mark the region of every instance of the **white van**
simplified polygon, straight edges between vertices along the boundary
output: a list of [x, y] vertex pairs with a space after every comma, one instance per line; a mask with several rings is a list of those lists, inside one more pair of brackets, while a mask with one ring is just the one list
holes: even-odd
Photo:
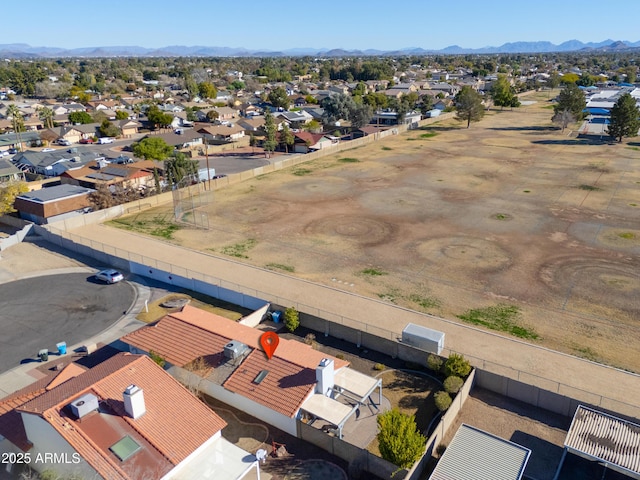
[[98, 144], [109, 144], [114, 142], [114, 139], [109, 137], [102, 137], [98, 139]]

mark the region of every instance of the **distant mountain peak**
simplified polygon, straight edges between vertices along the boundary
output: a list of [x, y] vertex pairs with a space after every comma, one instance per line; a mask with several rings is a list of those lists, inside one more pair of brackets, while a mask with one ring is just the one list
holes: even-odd
[[322, 57], [400, 55], [452, 54], [538, 53], [598, 50], [619, 51], [640, 48], [640, 41], [635, 42], [615, 41], [610, 39], [600, 42], [592, 42], [584, 43], [573, 38], [558, 45], [545, 41], [521, 41], [509, 42], [497, 47], [466, 48], [458, 45], [452, 45], [439, 50], [420, 47], [409, 47], [398, 50], [390, 50], [368, 49], [363, 51], [356, 49], [351, 50], [342, 48], [324, 49], [296, 47], [279, 51], [263, 50], [254, 50], [241, 47], [197, 46], [174, 45], [155, 48], [148, 48], [136, 46], [100, 46], [66, 49], [55, 47], [35, 47], [22, 43], [0, 44], [0, 57], [5, 58], [32, 58], [43, 57], [47, 58], [70, 57], [156, 57], [161, 56], [172, 57], [187, 56], [210, 57], [249, 56], [315, 56]]

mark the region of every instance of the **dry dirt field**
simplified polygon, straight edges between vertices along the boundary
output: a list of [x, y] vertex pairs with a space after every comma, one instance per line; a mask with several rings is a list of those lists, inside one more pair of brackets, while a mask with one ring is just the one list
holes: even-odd
[[[171, 233], [173, 242], [210, 253], [235, 256], [247, 262], [452, 319], [466, 311], [502, 303], [518, 307], [517, 325], [539, 337], [532, 342], [557, 350], [640, 372], [640, 200], [640, 143], [598, 144], [575, 138], [552, 128], [546, 93], [526, 98], [538, 102], [512, 111], [492, 111], [468, 130], [455, 121], [448, 121], [258, 178], [217, 191], [208, 211], [210, 230], [181, 229]], [[135, 220], [143, 222], [170, 213], [170, 206], [138, 215]]]

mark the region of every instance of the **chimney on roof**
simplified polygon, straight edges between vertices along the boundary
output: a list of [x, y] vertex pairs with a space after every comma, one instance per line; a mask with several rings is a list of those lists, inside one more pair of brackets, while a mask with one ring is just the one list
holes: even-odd
[[135, 385], [130, 385], [125, 390], [123, 394], [124, 406], [126, 413], [134, 419], [141, 417], [146, 411], [145, 403], [142, 389]]
[[316, 388], [316, 392], [326, 396], [331, 396], [334, 385], [334, 364], [333, 359], [323, 358], [316, 369], [316, 379], [317, 383]]

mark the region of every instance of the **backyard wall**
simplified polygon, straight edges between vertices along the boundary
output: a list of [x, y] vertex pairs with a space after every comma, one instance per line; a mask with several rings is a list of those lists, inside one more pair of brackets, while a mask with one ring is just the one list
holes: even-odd
[[391, 478], [392, 474], [397, 471], [393, 478], [395, 480], [403, 480], [408, 472], [404, 469], [398, 471], [398, 467], [391, 463], [367, 451], [326, 433], [305, 423], [298, 421], [298, 437], [307, 442], [317, 446], [330, 453], [348, 462], [351, 468], [356, 468], [376, 475], [381, 478]]

